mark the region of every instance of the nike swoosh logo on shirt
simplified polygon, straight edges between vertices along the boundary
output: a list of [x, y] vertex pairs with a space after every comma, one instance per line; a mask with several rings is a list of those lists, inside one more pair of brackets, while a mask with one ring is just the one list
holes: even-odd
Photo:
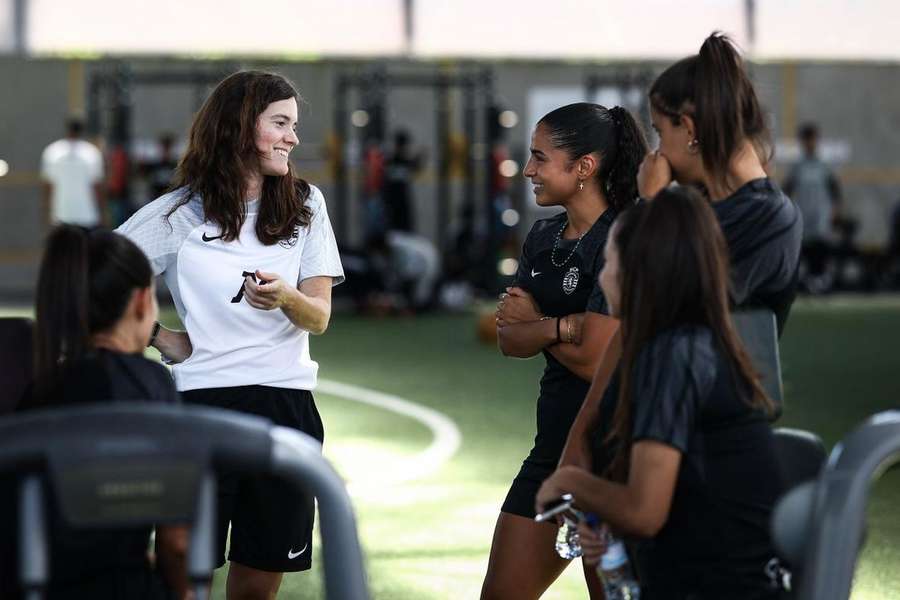
[[205, 242], [208, 242], [220, 239], [224, 236], [221, 235], [212, 237], [208, 237], [206, 233], [204, 232], [202, 236], [202, 240]]
[[542, 272], [538, 272], [532, 269], [531, 272], [531, 274], [532, 278], [533, 278], [541, 274], [542, 274]]
[[288, 557], [291, 561], [292, 560], [296, 558], [305, 552], [308, 546], [308, 542], [300, 551], [296, 552], [296, 553], [291, 550], [290, 549], [288, 553]]

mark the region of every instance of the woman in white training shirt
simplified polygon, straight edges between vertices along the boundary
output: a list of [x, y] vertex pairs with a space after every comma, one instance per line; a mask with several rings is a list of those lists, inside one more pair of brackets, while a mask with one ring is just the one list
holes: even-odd
[[[311, 393], [317, 382], [317, 363], [309, 358], [308, 336], [325, 332], [331, 312], [331, 287], [343, 280], [343, 271], [321, 191], [295, 176], [288, 156], [297, 144], [298, 93], [285, 78], [268, 72], [246, 71], [231, 75], [217, 86], [193, 120], [187, 152], [179, 165], [173, 190], [144, 207], [118, 229], [144, 249], [157, 274], [163, 274], [186, 332], [157, 327], [150, 343], [176, 364], [173, 369], [177, 387], [186, 402], [226, 408], [267, 417], [279, 425], [293, 427], [323, 441], [323, 427]], [[308, 570], [311, 565], [314, 499], [277, 482], [225, 474], [219, 479], [219, 565], [225, 564], [225, 540], [231, 523], [230, 568], [226, 590], [229, 598], [274, 598], [284, 572]]]

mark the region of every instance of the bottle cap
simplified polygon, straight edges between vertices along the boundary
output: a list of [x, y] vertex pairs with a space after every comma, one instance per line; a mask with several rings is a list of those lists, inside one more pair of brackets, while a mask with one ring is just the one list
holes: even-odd
[[628, 559], [623, 541], [615, 540], [609, 543], [606, 550], [601, 559], [601, 570], [608, 571], [617, 569], [627, 563]]

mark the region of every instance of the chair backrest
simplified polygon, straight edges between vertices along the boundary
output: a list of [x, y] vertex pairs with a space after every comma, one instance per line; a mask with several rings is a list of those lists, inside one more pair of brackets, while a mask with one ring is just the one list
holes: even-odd
[[777, 454], [787, 487], [791, 488], [817, 477], [823, 466], [827, 457], [827, 449], [819, 436], [812, 432], [804, 430], [788, 428], [777, 428], [773, 430]]
[[33, 370], [33, 324], [30, 318], [0, 318], [0, 415], [11, 413], [18, 405], [26, 388], [31, 381]]
[[739, 336], [749, 354], [753, 364], [760, 376], [764, 390], [777, 407], [776, 418], [780, 415], [783, 404], [783, 391], [776, 319], [774, 313], [767, 309], [745, 309], [732, 312], [732, 318]]
[[20, 582], [31, 598], [45, 587], [48, 577], [44, 484], [40, 476], [46, 476], [64, 519], [74, 527], [122, 527], [170, 521], [192, 521], [191, 542], [188, 557], [188, 576], [198, 584], [197, 597], [205, 597], [214, 565], [215, 481], [214, 467], [279, 478], [293, 486], [313, 493], [318, 500], [327, 598], [368, 600], [368, 593], [352, 507], [341, 479], [322, 455], [319, 442], [293, 429], [274, 426], [267, 420], [230, 411], [189, 406], [165, 406], [146, 403], [121, 403], [32, 411], [0, 418], [0, 473], [24, 473], [20, 488], [19, 543]]
[[774, 544], [778, 555], [790, 569], [792, 582], [798, 581], [802, 574], [804, 550], [811, 517], [811, 496], [808, 489], [823, 470], [827, 457], [825, 445], [819, 436], [809, 431], [786, 428], [777, 428], [773, 431], [779, 465], [785, 486], [785, 491], [774, 508], [770, 525]]
[[849, 597], [859, 552], [865, 539], [866, 511], [870, 489], [874, 480], [890, 468], [900, 463], [900, 411], [887, 411], [873, 416], [836, 444], [816, 479], [796, 487], [779, 502], [773, 514], [773, 537], [779, 551], [801, 568], [799, 582], [795, 576], [794, 586], [798, 600], [845, 600]]

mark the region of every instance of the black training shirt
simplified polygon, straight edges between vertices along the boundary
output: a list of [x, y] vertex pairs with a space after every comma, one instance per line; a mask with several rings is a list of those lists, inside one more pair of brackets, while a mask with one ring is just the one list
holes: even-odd
[[[566, 212], [535, 222], [524, 243], [516, 277], [516, 284], [530, 293], [544, 315], [554, 317], [587, 312], [608, 314], [608, 307], [597, 279], [603, 266], [603, 248], [617, 212], [608, 208], [579, 241], [561, 239], [561, 233], [567, 222]], [[571, 426], [588, 390], [589, 382], [580, 379], [545, 350], [544, 354], [547, 364], [542, 377], [537, 410], [537, 434], [531, 458], [555, 468]], [[567, 333], [563, 330], [561, 334], [564, 340]]]
[[783, 329], [796, 294], [797, 274], [803, 226], [800, 212], [796, 206], [770, 178], [760, 178], [746, 183], [730, 196], [712, 205], [727, 243], [730, 257], [731, 299], [737, 308], [758, 307], [770, 308], [776, 315], [779, 334]]
[[[58, 380], [28, 391], [22, 403], [23, 410], [38, 410], [85, 403], [120, 401], [141, 401], [175, 403], [180, 401], [171, 377], [164, 367], [137, 354], [126, 354], [101, 350], [64, 367]], [[50, 500], [50, 547], [51, 583], [48, 598], [79, 597], [76, 592], [81, 584], [88, 585], [112, 570], [140, 571], [147, 568], [146, 555], [151, 527], [144, 527], [110, 530], [72, 530], [57, 517], [55, 499]], [[17, 524], [16, 493], [18, 486], [13, 478], [5, 478], [0, 503], [3, 512], [0, 518], [0, 583], [0, 598], [6, 593], [14, 597], [17, 563], [15, 547]]]
[[770, 597], [763, 568], [774, 555], [768, 532], [770, 513], [783, 488], [773, 437], [765, 414], [748, 406], [749, 385], [740, 378], [706, 326], [684, 326], [659, 334], [639, 352], [632, 373], [633, 443], [651, 439], [676, 448], [682, 456], [670, 511], [664, 527], [653, 540], [638, 545], [637, 562], [647, 600], [660, 598], [737, 599]]

